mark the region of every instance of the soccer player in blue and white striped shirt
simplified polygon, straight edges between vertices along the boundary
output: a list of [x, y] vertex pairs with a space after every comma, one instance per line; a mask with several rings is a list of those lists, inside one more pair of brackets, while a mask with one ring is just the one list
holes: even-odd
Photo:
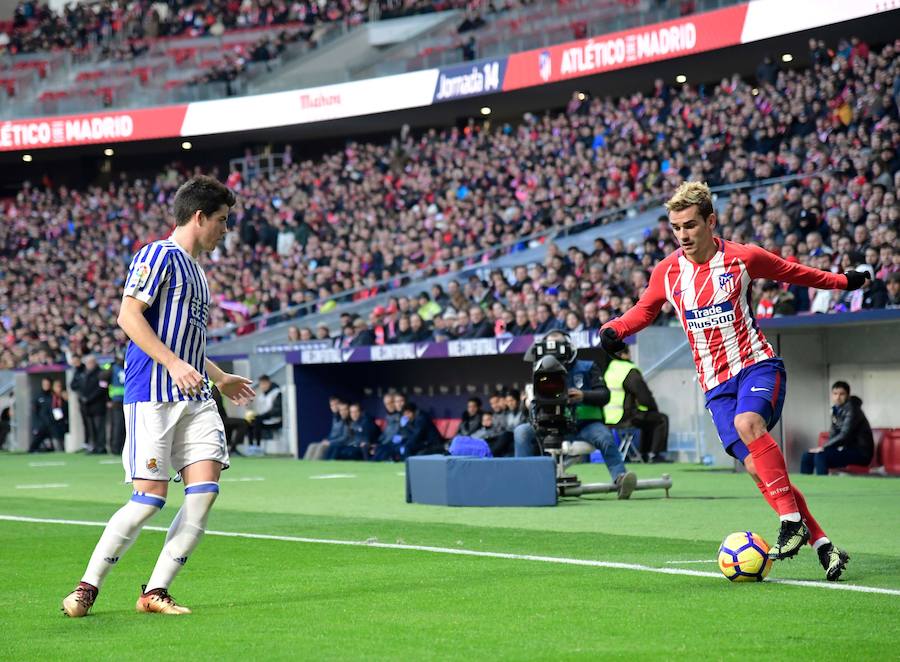
[[212, 177], [198, 176], [181, 185], [174, 198], [176, 228], [168, 239], [147, 244], [132, 258], [117, 323], [131, 339], [126, 352], [125, 400], [126, 442], [122, 455], [126, 481], [134, 484], [132, 499], [111, 517], [94, 551], [81, 582], [63, 601], [62, 610], [71, 617], [86, 616], [107, 574], [136, 539], [143, 525], [165, 505], [170, 471], [180, 472], [185, 485], [185, 501], [172, 524], [156, 565], [136, 604], [137, 611], [185, 615], [191, 611], [173, 601], [167, 589], [198, 543], [205, 529], [209, 511], [219, 492], [219, 475], [230, 464], [223, 424], [207, 383], [210, 377], [224, 396], [239, 404], [245, 404], [255, 395], [248, 379], [222, 371], [206, 357], [205, 350], [210, 293], [202, 267], [197, 260], [202, 252], [214, 250], [226, 233], [228, 212], [235, 202], [233, 192]]

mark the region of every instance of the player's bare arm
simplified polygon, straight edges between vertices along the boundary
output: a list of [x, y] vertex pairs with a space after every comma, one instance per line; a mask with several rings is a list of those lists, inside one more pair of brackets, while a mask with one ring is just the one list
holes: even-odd
[[190, 395], [200, 390], [204, 380], [203, 376], [188, 363], [178, 357], [160, 340], [147, 321], [144, 314], [149, 305], [131, 296], [124, 296], [117, 321], [120, 327], [137, 346], [157, 362], [164, 366], [181, 392]]
[[248, 378], [239, 375], [228, 373], [219, 368], [214, 362], [207, 358], [205, 363], [206, 371], [209, 376], [223, 395], [227, 397], [235, 404], [239, 406], [247, 404], [256, 395], [254, 389], [249, 385], [253, 382]]

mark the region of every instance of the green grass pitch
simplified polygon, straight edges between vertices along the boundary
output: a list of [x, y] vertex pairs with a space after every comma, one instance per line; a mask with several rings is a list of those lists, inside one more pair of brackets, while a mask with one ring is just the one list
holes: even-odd
[[[90, 456], [0, 455], [0, 582], [1, 660], [114, 659], [176, 656], [185, 660], [261, 659], [532, 660], [667, 659], [897, 660], [900, 626], [900, 481], [888, 479], [794, 477], [830, 536], [853, 555], [843, 585], [890, 589], [889, 594], [829, 589], [812, 549], [774, 566], [770, 579], [812, 580], [818, 585], [732, 584], [722, 578], [405, 549], [207, 535], [171, 589], [176, 599], [195, 610], [190, 617], [167, 617], [134, 613], [134, 602], [158, 555], [164, 533], [147, 529], [109, 577], [90, 617], [74, 620], [61, 615], [59, 602], [78, 580], [102, 528], [65, 522], [104, 522], [130, 493], [121, 483], [122, 466]], [[619, 502], [611, 495], [565, 500], [556, 508], [510, 509], [462, 509], [405, 504], [402, 464], [306, 463], [287, 460], [238, 458], [223, 476], [222, 491], [209, 522], [210, 530], [336, 541], [361, 541], [635, 564], [652, 567], [717, 573], [714, 557], [720, 540], [734, 530], [754, 530], [772, 542], [778, 522], [746, 475], [689, 466], [667, 467], [675, 482], [669, 500], [657, 491], [636, 493], [631, 501]], [[181, 485], [172, 484], [168, 504], [151, 525], [166, 527], [182, 502]], [[607, 480], [603, 466], [582, 466], [578, 472], [583, 481]], [[658, 466], [636, 466], [639, 478], [659, 475]], [[57, 524], [9, 520], [9, 516], [61, 520]]]

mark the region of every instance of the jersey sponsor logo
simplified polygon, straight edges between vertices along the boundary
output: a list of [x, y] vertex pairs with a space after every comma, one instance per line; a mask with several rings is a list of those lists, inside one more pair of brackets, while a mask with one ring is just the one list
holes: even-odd
[[190, 304], [190, 315], [189, 322], [191, 325], [205, 330], [206, 328], [208, 313], [208, 306], [201, 298], [195, 297], [191, 297]]
[[718, 280], [719, 284], [719, 288], [723, 293], [729, 294], [734, 291], [736, 285], [736, 281], [732, 273], [727, 273], [719, 275]]
[[686, 328], [690, 331], [701, 330], [714, 328], [734, 323], [735, 319], [735, 315], [732, 303], [727, 301], [719, 304], [694, 309], [686, 310], [685, 315]]

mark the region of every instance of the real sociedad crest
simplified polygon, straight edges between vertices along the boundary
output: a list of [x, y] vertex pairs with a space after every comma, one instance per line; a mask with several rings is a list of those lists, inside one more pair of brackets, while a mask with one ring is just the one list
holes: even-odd
[[734, 290], [735, 286], [735, 280], [732, 273], [726, 273], [719, 276], [719, 289], [726, 294], [730, 294]]
[[547, 82], [552, 77], [552, 59], [549, 50], [543, 50], [539, 55], [539, 73], [543, 81]]

